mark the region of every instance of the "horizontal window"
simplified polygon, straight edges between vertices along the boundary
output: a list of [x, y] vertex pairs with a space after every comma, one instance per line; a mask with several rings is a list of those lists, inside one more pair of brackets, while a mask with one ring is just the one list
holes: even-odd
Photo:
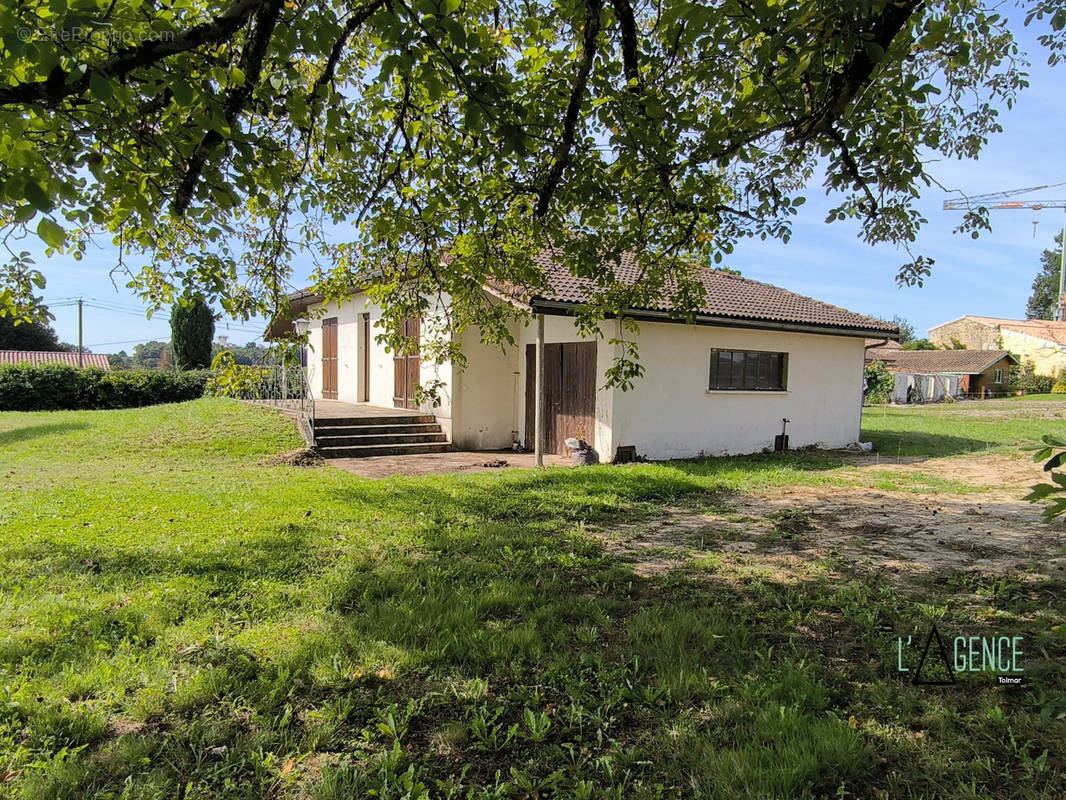
[[787, 387], [787, 353], [753, 351], [711, 350], [709, 390], [726, 390], [781, 391]]

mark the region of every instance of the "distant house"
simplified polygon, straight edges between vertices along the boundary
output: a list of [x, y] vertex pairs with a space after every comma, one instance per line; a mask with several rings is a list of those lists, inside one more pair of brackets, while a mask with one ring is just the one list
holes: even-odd
[[895, 386], [892, 397], [893, 403], [934, 402], [949, 397], [969, 397], [982, 398], [1006, 395], [1010, 367], [1019, 362], [1015, 356], [1004, 350], [909, 350], [873, 347], [867, 349], [867, 364], [879, 359], [895, 377]]
[[[79, 367], [79, 357], [77, 352], [56, 351], [0, 350], [0, 364], [25, 364], [36, 367], [46, 364], [63, 364], [74, 367]], [[107, 354], [82, 353], [82, 366], [110, 370], [110, 363]]]
[[[389, 353], [377, 338], [383, 311], [361, 290], [338, 305], [307, 291], [291, 295], [289, 313], [275, 320], [270, 335], [277, 335], [298, 315], [310, 316], [308, 373], [315, 399], [417, 410], [433, 415], [452, 445], [471, 450], [534, 446], [538, 325], [541, 331], [545, 452], [564, 453], [566, 437], [586, 439], [606, 461], [627, 450], [655, 459], [752, 452], [773, 446], [787, 418], [791, 445], [843, 446], [859, 438], [865, 338], [898, 336], [895, 325], [722, 271], [703, 269], [699, 274], [706, 298], [690, 321], [675, 315], [671, 298], [664, 296], [645, 308], [631, 308], [627, 314], [641, 324], [634, 337], [645, 373], [628, 392], [608, 385], [604, 374], [619, 354], [619, 321], [611, 318], [600, 323], [600, 335], [583, 339], [572, 316], [593, 294], [591, 282], [575, 277], [546, 254], [539, 257], [547, 284], [533, 291], [484, 287], [492, 302], [513, 304], [526, 313], [510, 326], [514, 344], [499, 348], [481, 342], [477, 331], [465, 331], [459, 345], [467, 361], [464, 371], [422, 361], [416, 348], [440, 332], [445, 305], [432, 306], [424, 319], [405, 322], [412, 355]], [[627, 284], [640, 278], [636, 261], [626, 255], [613, 267], [618, 280]], [[439, 387], [436, 405], [430, 405], [416, 390], [432, 382]]]
[[1056, 377], [1066, 369], [1066, 322], [1039, 320], [1019, 320], [974, 316], [965, 316], [929, 329], [929, 338], [935, 344], [942, 347], [952, 347], [960, 344], [971, 350], [1006, 350], [1016, 355], [1021, 363], [1032, 363], [1037, 374]]

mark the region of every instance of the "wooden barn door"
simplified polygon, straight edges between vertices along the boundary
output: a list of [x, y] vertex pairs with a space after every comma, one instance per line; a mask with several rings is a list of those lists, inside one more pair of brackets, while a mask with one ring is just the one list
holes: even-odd
[[411, 341], [407, 352], [394, 354], [394, 407], [401, 408], [418, 408], [414, 398], [419, 383], [421, 362], [419, 353], [420, 333], [420, 319], [409, 319], [404, 322], [403, 335]]
[[[566, 454], [565, 439], [571, 437], [581, 438], [593, 446], [595, 434], [596, 342], [545, 344], [545, 434], [544, 453]], [[533, 448], [535, 433], [535, 402], [536, 354], [535, 345], [527, 345], [525, 439], [527, 447]]]
[[322, 395], [324, 399], [338, 399], [338, 355], [337, 318], [323, 319], [322, 328], [322, 367], [323, 371], [322, 384]]

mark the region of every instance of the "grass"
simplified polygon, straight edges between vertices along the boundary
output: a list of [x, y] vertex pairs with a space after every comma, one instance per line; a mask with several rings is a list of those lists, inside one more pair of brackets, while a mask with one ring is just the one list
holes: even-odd
[[[0, 415], [0, 796], [24, 798], [591, 798], [1052, 797], [1066, 792], [1062, 747], [1066, 600], [1061, 583], [937, 575], [910, 594], [840, 559], [789, 575], [737, 569], [722, 554], [707, 552], [702, 564], [645, 579], [588, 533], [585, 526], [623, 524], [660, 515], [663, 506], [719, 507], [730, 491], [791, 485], [848, 486], [865, 479], [840, 462], [810, 454], [681, 463], [363, 480], [334, 469], [264, 466], [264, 457], [299, 445], [289, 424], [265, 411], [217, 399], [137, 410]], [[895, 672], [895, 637], [922, 634], [930, 608], [952, 629], [1022, 631], [1032, 645], [1025, 689], [1004, 693], [980, 675], [958, 690], [911, 686]], [[890, 413], [869, 424], [882, 436], [931, 434], [925, 417]], [[1028, 428], [1008, 421], [986, 431], [1002, 448]], [[938, 418], [935, 425], [968, 440], [973, 426]], [[784, 514], [779, 526], [793, 536], [804, 520]]]
[[943, 457], [981, 451], [1007, 452], [1037, 440], [1053, 426], [1062, 428], [1066, 419], [1066, 395], [1052, 395], [1048, 394], [924, 406], [873, 406], [865, 409], [862, 435], [864, 440], [872, 441], [878, 451], [888, 457], [899, 455], [906, 457]]

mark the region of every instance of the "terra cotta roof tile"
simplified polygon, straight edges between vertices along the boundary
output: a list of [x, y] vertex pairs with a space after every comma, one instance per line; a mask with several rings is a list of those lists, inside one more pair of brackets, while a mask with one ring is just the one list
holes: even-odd
[[[35, 351], [13, 350], [0, 350], [0, 364], [28, 364], [35, 367], [43, 364], [58, 363], [78, 367], [78, 356], [77, 352], [61, 351]], [[93, 367], [105, 370], [110, 370], [110, 363], [106, 354], [83, 353], [83, 367]]]
[[[857, 313], [780, 288], [723, 271], [696, 266], [697, 276], [706, 293], [697, 314], [749, 322], [783, 323], [834, 329], [847, 329], [894, 336], [899, 331], [893, 323]], [[552, 251], [544, 251], [534, 259], [545, 275], [546, 287], [532, 292], [528, 299], [535, 305], [537, 300], [579, 305], [589, 300], [597, 289], [594, 280], [575, 276], [554, 258]], [[624, 254], [616, 263], [613, 270], [614, 276], [619, 282], [630, 285], [638, 279], [640, 270], [632, 254]], [[645, 308], [632, 309], [665, 312], [674, 311], [671, 297], [665, 296]]]

